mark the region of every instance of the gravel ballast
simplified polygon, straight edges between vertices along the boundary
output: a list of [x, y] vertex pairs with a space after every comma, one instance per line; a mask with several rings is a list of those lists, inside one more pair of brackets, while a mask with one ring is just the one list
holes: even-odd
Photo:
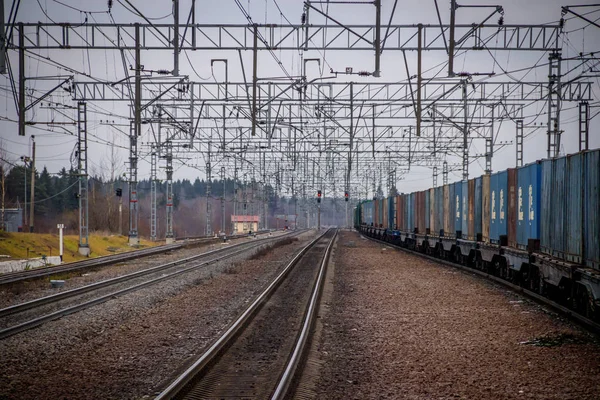
[[[235, 238], [226, 244], [221, 242], [203, 243], [189, 243], [185, 247], [175, 250], [122, 262], [69, 273], [58, 274], [41, 279], [37, 279], [9, 284], [0, 286], [0, 308], [8, 307], [17, 304], [87, 285], [167, 263], [225, 247], [233, 244], [250, 243], [255, 240], [251, 238]], [[65, 279], [65, 285], [60, 288], [51, 288], [50, 279]], [[273, 238], [284, 233], [282, 232], [273, 232]], [[266, 239], [267, 235], [261, 235], [257, 237]]]
[[332, 292], [327, 313], [322, 317], [323, 331], [316, 346], [321, 362], [315, 397], [333, 399], [447, 399], [451, 398], [482, 399], [598, 399], [600, 392], [600, 348], [596, 337], [563, 320], [544, 308], [480, 277], [369, 241], [352, 232], [343, 232], [340, 236], [335, 257], [335, 272]]
[[301, 235], [301, 240], [277, 248], [254, 260], [249, 260], [250, 252], [192, 273], [126, 295], [92, 308], [49, 323], [43, 326], [0, 341], [0, 399], [86, 399], [93, 398], [112, 399], [153, 397], [173, 379], [175, 375], [198, 356], [206, 345], [215, 338], [309, 238], [314, 237], [314, 233]]

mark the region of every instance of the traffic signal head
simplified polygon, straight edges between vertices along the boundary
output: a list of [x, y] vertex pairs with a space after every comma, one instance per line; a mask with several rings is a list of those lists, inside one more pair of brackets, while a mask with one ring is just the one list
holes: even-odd
[[116, 188], [115, 193], [117, 197], [122, 197], [122, 189], [120, 188]]
[[344, 193], [345, 201], [348, 201], [349, 197], [349, 196], [348, 192], [346, 192]]
[[321, 202], [321, 198], [322, 194], [321, 195], [321, 190], [318, 190], [317, 195], [317, 200], [319, 204]]

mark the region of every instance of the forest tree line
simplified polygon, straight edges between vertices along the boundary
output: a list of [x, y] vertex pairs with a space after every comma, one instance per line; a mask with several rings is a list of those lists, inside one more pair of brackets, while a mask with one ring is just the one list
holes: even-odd
[[[35, 186], [34, 209], [36, 232], [54, 232], [57, 223], [64, 223], [72, 233], [76, 233], [78, 228], [78, 177], [76, 169], [61, 169], [58, 174], [50, 174], [45, 166], [41, 171], [35, 170]], [[129, 217], [128, 182], [118, 179], [106, 180], [98, 176], [89, 176], [88, 181], [89, 211], [89, 231], [101, 231], [127, 234]], [[193, 235], [203, 234], [205, 227], [207, 182], [196, 177], [196, 180], [182, 179], [173, 181], [173, 201], [175, 212], [174, 229], [182, 234]], [[25, 192], [27, 199], [27, 209], [29, 210], [31, 198], [31, 169], [25, 166], [4, 164], [2, 194], [4, 208], [24, 208]], [[221, 196], [225, 193], [226, 218], [233, 214], [234, 181], [226, 178], [224, 186], [221, 180], [213, 180], [210, 188], [214, 231], [218, 230], [221, 223]], [[151, 180], [145, 179], [138, 182], [139, 215], [139, 230], [142, 235], [149, 235], [149, 227]], [[285, 212], [283, 206], [289, 199], [279, 198], [271, 187], [267, 185], [268, 212], [272, 215]], [[246, 186], [247, 212], [259, 213], [261, 196], [258, 183], [254, 186], [258, 192], [252, 197], [252, 186], [249, 182]], [[157, 181], [157, 202], [158, 220], [164, 217], [166, 204], [166, 182]], [[244, 185], [238, 182], [238, 214], [242, 206]], [[122, 201], [122, 223], [119, 227], [119, 201]], [[164, 234], [164, 226], [159, 222], [159, 236]], [[122, 198], [116, 197], [117, 188], [122, 189]], [[24, 173], [27, 180], [26, 186]]]

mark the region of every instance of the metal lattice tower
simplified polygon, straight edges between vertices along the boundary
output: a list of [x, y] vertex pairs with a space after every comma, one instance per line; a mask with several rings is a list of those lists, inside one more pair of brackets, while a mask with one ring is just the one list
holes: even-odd
[[469, 173], [469, 169], [468, 136], [469, 132], [468, 125], [468, 106], [467, 85], [467, 81], [463, 79], [463, 84], [462, 84], [464, 108], [463, 113], [463, 146], [462, 169], [462, 178], [464, 181], [468, 180]]
[[548, 94], [548, 105], [547, 109], [548, 117], [548, 137], [547, 158], [553, 158], [558, 157], [560, 149], [560, 139], [561, 135], [560, 124], [561, 94], [561, 54], [557, 52], [552, 52], [549, 57]]
[[209, 141], [208, 147], [206, 167], [207, 180], [206, 185], [206, 221], [205, 236], [212, 236], [212, 216], [211, 187], [212, 181], [211, 158], [211, 154], [210, 150], [211, 144]]
[[173, 224], [173, 146], [171, 141], [167, 140], [165, 144], [166, 174], [166, 238], [168, 242], [174, 239]]
[[151, 201], [150, 231], [151, 240], [154, 241], [157, 239], [157, 196], [158, 182], [157, 175], [158, 153], [157, 144], [151, 144], [151, 151], [150, 155], [151, 163], [150, 175], [151, 187], [151, 195], [150, 193]]
[[[237, 215], [238, 191], [239, 186], [238, 183], [238, 173], [237, 162], [237, 158], [234, 158], [234, 186], [233, 207], [233, 215]], [[232, 234], [235, 233], [233, 227], [233, 222], [231, 222], [231, 230]]]
[[492, 172], [492, 165], [493, 143], [493, 139], [491, 138], [485, 138], [485, 154], [486, 164], [485, 173], [487, 174], [491, 174]]
[[78, 170], [79, 186], [78, 190], [79, 210], [79, 253], [87, 256], [90, 252], [89, 245], [88, 226], [89, 222], [88, 203], [88, 167], [87, 162], [88, 158], [87, 141], [87, 111], [85, 102], [78, 102], [77, 108], [78, 112]]
[[589, 146], [589, 102], [580, 102], [579, 105], [579, 151], [588, 150]]
[[138, 231], [138, 198], [137, 194], [138, 176], [138, 142], [136, 125], [135, 121], [130, 121], [130, 132], [129, 136], [130, 140], [129, 169], [129, 244], [139, 244]]
[[447, 161], [444, 161], [443, 164], [443, 169], [442, 173], [443, 177], [443, 184], [444, 186], [448, 184], [448, 165]]
[[516, 120], [516, 167], [520, 167], [523, 166], [523, 141], [524, 137], [523, 132], [523, 120]]
[[226, 171], [225, 166], [221, 166], [221, 178], [223, 187], [222, 188], [222, 194], [220, 199], [221, 203], [221, 230], [222, 234], [225, 234], [226, 228], [225, 207], [225, 200], [226, 182], [225, 177], [226, 179]]

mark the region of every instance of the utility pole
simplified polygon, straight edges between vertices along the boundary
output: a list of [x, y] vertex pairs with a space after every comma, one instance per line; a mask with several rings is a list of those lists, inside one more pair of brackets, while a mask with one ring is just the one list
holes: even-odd
[[221, 197], [221, 215], [222, 213], [221, 229], [222, 235], [225, 235], [225, 228], [226, 230], [225, 223], [226, 219], [225, 218], [225, 192], [226, 188], [225, 173], [225, 166], [221, 166], [221, 175], [223, 191]]
[[25, 156], [22, 156], [21, 159], [23, 160], [24, 164], [24, 174], [23, 172], [24, 178], [24, 204], [23, 221], [23, 225], [22, 229], [24, 233], [27, 225], [27, 162], [29, 161], [29, 157]]
[[454, 77], [454, 59], [455, 37], [455, 21], [456, 21], [455, 17], [457, 6], [456, 0], [451, 0], [450, 21], [449, 46], [449, 52], [448, 57], [449, 55], [448, 70], [448, 77]]
[[258, 41], [258, 25], [254, 23], [254, 29], [253, 52], [253, 87], [252, 110], [252, 129], [251, 133], [254, 137], [256, 133], [256, 124], [257, 102], [257, 61], [258, 55], [257, 51]]
[[0, 182], [2, 193], [1, 205], [1, 209], [0, 230], [6, 230], [5, 221], [5, 173], [3, 164], [0, 161], [0, 176], [1, 182]]
[[173, 76], [179, 76], [179, 0], [173, 0], [173, 6], [174, 28], [174, 36], [173, 40], [174, 54], [174, 63]]
[[[25, 136], [25, 110], [26, 90], [25, 83], [26, 79], [25, 74], [25, 47], [24, 26], [22, 22], [19, 25], [19, 99], [18, 103], [19, 103], [18, 111], [19, 115], [18, 122], [19, 127], [18, 130], [19, 136]], [[25, 229], [25, 226], [22, 228]]]
[[88, 191], [87, 138], [87, 114], [85, 102], [79, 102], [77, 107], [78, 109], [78, 171], [79, 189], [78, 193], [79, 207], [79, 243], [78, 250], [81, 255], [86, 256], [90, 254], [88, 230], [89, 215], [88, 212]]
[[150, 173], [151, 191], [150, 195], [151, 199], [150, 236], [152, 241], [156, 241], [157, 237], [157, 193], [158, 189], [157, 174], [158, 154], [157, 145], [151, 142], [151, 152], [150, 156], [151, 162]]
[[206, 219], [205, 236], [212, 236], [212, 215], [211, 192], [212, 177], [211, 174], [211, 153], [210, 148], [212, 144], [209, 140], [208, 145], [207, 159], [206, 168], [207, 179], [206, 186]]
[[173, 230], [173, 146], [171, 140], [167, 140], [166, 145], [166, 215], [166, 244], [170, 244], [174, 242], [175, 238]]
[[418, 56], [417, 71], [417, 89], [416, 120], [417, 127], [416, 135], [420, 136], [421, 131], [422, 113], [422, 99], [421, 95], [422, 77], [422, 37], [423, 25], [418, 23], [418, 51], [417, 58]]
[[463, 119], [463, 163], [462, 167], [463, 172], [462, 177], [463, 181], [468, 180], [468, 128], [468, 116], [467, 93], [467, 81], [463, 79], [462, 91], [463, 89], [463, 100], [464, 104]]
[[33, 135], [31, 136], [32, 142], [32, 148], [31, 171], [31, 189], [30, 212], [29, 231], [32, 233], [34, 230], [34, 208], [35, 186], [35, 152], [36, 148], [35, 143], [35, 136]]
[[129, 245], [139, 245], [138, 226], [138, 214], [139, 210], [137, 189], [138, 171], [138, 138], [141, 134], [141, 51], [140, 47], [141, 45], [140, 24], [134, 24], [135, 30], [135, 78], [134, 101], [134, 119], [130, 127], [130, 134], [129, 181], [129, 200], [130, 204], [129, 209]]

